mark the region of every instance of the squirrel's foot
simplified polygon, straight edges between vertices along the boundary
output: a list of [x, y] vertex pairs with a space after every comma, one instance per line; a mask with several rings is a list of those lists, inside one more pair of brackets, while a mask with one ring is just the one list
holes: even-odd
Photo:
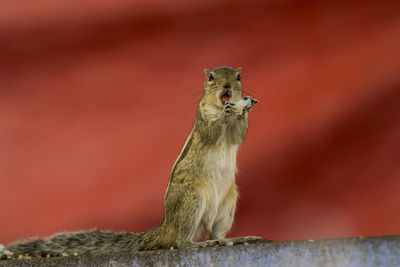
[[242, 237], [226, 238], [210, 240], [206, 240], [208, 241], [193, 243], [198, 247], [204, 247], [223, 246], [230, 246], [240, 244], [248, 244], [256, 242], [262, 240], [262, 238], [260, 237], [252, 236], [248, 236], [246, 237]]
[[0, 259], [8, 259], [12, 258], [14, 253], [13, 253], [7, 249], [6, 248], [4, 245], [0, 244]]

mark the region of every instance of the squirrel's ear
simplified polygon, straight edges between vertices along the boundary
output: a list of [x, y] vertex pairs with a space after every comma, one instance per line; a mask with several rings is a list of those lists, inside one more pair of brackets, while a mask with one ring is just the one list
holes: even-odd
[[240, 73], [241, 73], [242, 69], [240, 66], [238, 69], [237, 67], [237, 72]]
[[208, 69], [204, 69], [204, 72], [207, 80], [208, 80], [210, 72]]

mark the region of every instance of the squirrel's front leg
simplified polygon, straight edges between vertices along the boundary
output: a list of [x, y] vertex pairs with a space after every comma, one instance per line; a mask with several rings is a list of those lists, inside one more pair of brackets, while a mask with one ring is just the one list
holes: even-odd
[[248, 126], [248, 113], [258, 101], [250, 97], [247, 97], [236, 102], [227, 102], [224, 108], [224, 110], [229, 116], [228, 122], [229, 121], [227, 130], [230, 133], [229, 138], [233, 144], [241, 144], [246, 134]]
[[195, 128], [194, 132], [199, 136], [201, 141], [207, 144], [215, 144], [222, 133], [223, 126], [226, 125], [230, 118], [238, 116], [238, 111], [234, 103], [227, 102], [224, 106], [222, 110], [223, 111], [219, 110], [214, 107], [205, 105], [200, 107], [199, 112], [197, 118], [195, 122]]

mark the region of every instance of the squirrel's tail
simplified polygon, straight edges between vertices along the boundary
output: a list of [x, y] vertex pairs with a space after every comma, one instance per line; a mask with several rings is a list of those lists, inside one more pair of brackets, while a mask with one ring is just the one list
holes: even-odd
[[59, 233], [44, 239], [35, 239], [24, 241], [19, 241], [9, 245], [7, 249], [15, 255], [21, 255], [40, 256], [45, 257], [49, 255], [54, 256], [61, 255], [65, 253], [68, 255], [93, 255], [105, 253], [120, 252], [130, 252], [140, 250], [143, 242], [143, 233], [137, 233], [119, 232], [121, 233], [103, 231], [91, 230], [93, 231], [67, 232]]

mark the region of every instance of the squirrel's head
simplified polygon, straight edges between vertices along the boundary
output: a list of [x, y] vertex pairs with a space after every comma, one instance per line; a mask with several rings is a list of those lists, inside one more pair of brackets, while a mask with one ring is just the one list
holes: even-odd
[[204, 90], [205, 88], [204, 96], [207, 100], [213, 102], [217, 106], [223, 107], [227, 101], [235, 102], [242, 99], [242, 94], [241, 77], [240, 73], [242, 68], [235, 69], [228, 67], [218, 67], [210, 71], [204, 68], [204, 72], [206, 76], [206, 80], [204, 84]]

